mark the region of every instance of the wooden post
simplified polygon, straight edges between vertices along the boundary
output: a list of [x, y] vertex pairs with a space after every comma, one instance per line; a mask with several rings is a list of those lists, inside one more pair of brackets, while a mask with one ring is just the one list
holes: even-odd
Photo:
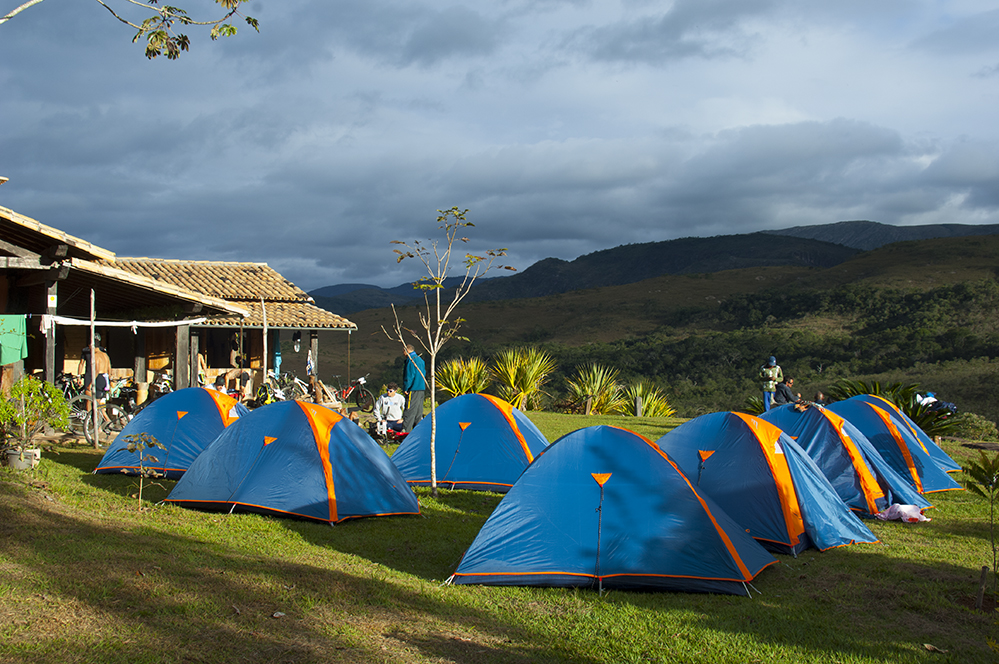
[[592, 410], [593, 400], [593, 396], [588, 396], [585, 403], [585, 415], [590, 415]]
[[[47, 382], [54, 383], [57, 374], [56, 367], [56, 325], [51, 323], [45, 336], [45, 356], [44, 377]], [[58, 295], [58, 281], [46, 281], [47, 288], [46, 301], [46, 314], [50, 315], [56, 315], [57, 311]]]
[[96, 390], [96, 354], [95, 331], [95, 320], [96, 316], [95, 307], [95, 291], [91, 288], [90, 297], [90, 318], [89, 322], [90, 342], [89, 346], [90, 354], [89, 386], [90, 386], [90, 407], [93, 438], [93, 444], [95, 448], [100, 448], [98, 414], [96, 410], [97, 406]]
[[261, 295], [260, 301], [261, 305], [263, 325], [262, 334], [262, 382], [266, 382], [268, 378], [268, 328], [266, 307], [265, 304], [264, 299]]
[[136, 400], [138, 404], [144, 403], [148, 396], [148, 387], [147, 364], [145, 345], [145, 328], [140, 327], [136, 329], [135, 348], [135, 352], [133, 372], [133, 379], [137, 388], [137, 395]]
[[198, 386], [200, 369], [199, 363], [200, 345], [200, 331], [192, 331], [189, 334], [189, 345], [190, 349], [189, 356], [189, 370], [190, 380], [189, 385], [194, 386]]
[[190, 364], [189, 360], [190, 354], [190, 325], [181, 325], [176, 328], [176, 333], [175, 337], [176, 343], [174, 361], [174, 374], [173, 381], [175, 390], [183, 389], [190, 386]]
[[643, 404], [641, 395], [636, 395], [635, 400], [635, 409], [636, 417], [642, 417], [642, 408]]
[[312, 353], [313, 365], [313, 374], [318, 377], [319, 376], [318, 355], [318, 330], [310, 330], [310, 348]]

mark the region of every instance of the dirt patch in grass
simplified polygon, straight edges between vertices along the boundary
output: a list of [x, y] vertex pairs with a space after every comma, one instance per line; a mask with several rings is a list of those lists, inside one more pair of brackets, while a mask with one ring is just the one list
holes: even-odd
[[984, 595], [981, 609], [976, 609], [977, 595], [958, 595], [952, 598], [955, 603], [968, 609], [974, 611], [978, 610], [984, 613], [992, 613], [999, 609], [999, 599], [994, 595], [989, 592]]

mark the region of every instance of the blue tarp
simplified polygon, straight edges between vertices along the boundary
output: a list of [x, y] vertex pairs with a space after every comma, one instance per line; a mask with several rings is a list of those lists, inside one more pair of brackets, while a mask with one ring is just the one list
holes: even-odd
[[154, 437], [166, 449], [151, 449], [144, 453], [152, 455], [157, 460], [143, 465], [166, 475], [167, 479], [178, 479], [189, 467], [194, 460], [227, 426], [238, 418], [249, 413], [248, 409], [229, 396], [207, 388], [193, 387], [183, 389], [164, 395], [143, 408], [123, 429], [112, 442], [95, 471], [97, 473], [115, 473], [138, 474], [140, 465], [139, 452], [128, 452], [126, 438], [133, 434], [145, 433]]
[[[437, 408], [436, 459], [436, 478], [439, 485], [451, 488], [506, 492], [535, 457], [548, 445], [548, 441], [536, 426], [520, 411], [507, 402], [489, 395], [467, 394], [451, 399]], [[393, 455], [392, 460], [409, 483], [415, 485], [429, 485], [431, 481], [431, 418], [425, 417], [403, 441]]]
[[420, 513], [417, 498], [383, 450], [354, 422], [322, 406], [298, 401], [285, 401], [258, 408], [229, 427], [202, 453], [172, 490], [165, 502], [198, 509], [253, 512], [291, 516], [332, 523], [358, 517]]
[[492, 513], [463, 558], [451, 581], [458, 584], [603, 587], [608, 588], [748, 594], [744, 584], [775, 560], [710, 499], [697, 491], [678, 469], [652, 442], [630, 431], [610, 426], [593, 426], [568, 434], [551, 445], [528, 467]]
[[660, 447], [679, 464], [681, 470], [737, 522], [766, 547], [775, 551], [794, 554], [810, 546], [823, 550], [856, 542], [876, 542], [876, 538], [839, 497], [820, 469], [800, 447], [777, 427], [759, 418], [740, 413], [720, 412], [697, 417], [669, 432], [657, 441]]

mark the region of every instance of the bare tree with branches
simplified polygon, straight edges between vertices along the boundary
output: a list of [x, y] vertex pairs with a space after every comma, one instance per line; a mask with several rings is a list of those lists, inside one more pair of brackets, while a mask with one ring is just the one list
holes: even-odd
[[[450, 339], [461, 338], [457, 334], [464, 320], [455, 316], [456, 311], [471, 289], [476, 280], [493, 268], [511, 270], [516, 268], [494, 264], [496, 259], [506, 255], [506, 249], [488, 250], [482, 255], [467, 253], [460, 259], [453, 255], [456, 242], [467, 243], [470, 239], [459, 235], [466, 228], [475, 226], [465, 218], [469, 211], [453, 207], [448, 210], [438, 210], [437, 222], [446, 235], [443, 241], [435, 240], [407, 242], [393, 240], [392, 244], [400, 245], [403, 249], [394, 249], [398, 262], [412, 258], [422, 262], [428, 274], [414, 283], [414, 287], [424, 292], [425, 310], [419, 312], [419, 329], [406, 328], [393, 304], [394, 324], [391, 330], [382, 327], [383, 332], [391, 339], [400, 342], [404, 349], [410, 338], [416, 339], [429, 356], [428, 375], [423, 376], [430, 387], [431, 409], [431, 487], [433, 496], [437, 497], [436, 462], [436, 360], [440, 351]], [[465, 270], [463, 278], [451, 294], [444, 285], [454, 262], [460, 260]]]

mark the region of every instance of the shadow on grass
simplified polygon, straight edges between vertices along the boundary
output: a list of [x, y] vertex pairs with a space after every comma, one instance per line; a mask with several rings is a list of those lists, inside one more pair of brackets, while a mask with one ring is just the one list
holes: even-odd
[[[688, 661], [723, 661], [734, 654], [711, 642], [714, 633], [726, 644], [758, 644], [762, 660], [792, 649], [815, 661], [860, 658], [881, 662], [922, 661], [926, 642], [951, 653], [934, 655], [934, 662], [992, 662], [984, 640], [994, 633], [991, 616], [969, 612], [961, 600], [974, 591], [978, 571], [955, 565], [912, 561], [901, 546], [858, 545], [823, 553], [810, 551], [765, 570], [753, 584], [764, 593], [751, 599], [728, 596], [613, 592], [601, 598], [597, 593], [467, 587], [438, 589], [435, 585], [450, 574], [502, 496], [468, 491], [442, 491], [436, 500], [419, 490], [425, 516], [359, 519], [334, 526], [282, 519], [274, 522], [330, 555], [310, 564], [246, 553], [246, 549], [168, 533], [169, 520], [139, 526], [65, 516], [38, 500], [0, 488], [0, 569], [8, 570], [7, 584], [27, 591], [5, 597], [0, 615], [0, 652], [26, 662], [59, 661], [68, 640], [103, 662], [149, 661], [150, 651], [172, 661], [412, 661], [414, 652], [427, 659], [461, 661], [611, 661], [613, 653], [627, 653], [628, 642], [607, 644], [608, 660], [592, 655], [620, 620], [635, 624], [635, 639], [649, 639], [645, 661], [676, 661], [672, 645], [686, 638], [701, 639]], [[33, 647], [18, 629], [21, 614], [42, 623], [40, 644]], [[122, 477], [88, 475], [102, 489], [121, 496]], [[968, 520], [958, 520], [939, 529], [967, 538]], [[349, 554], [385, 567], [358, 565], [332, 552]], [[619, 607], [611, 619], [594, 619], [606, 606]], [[225, 516], [205, 513], [203, 524], [225, 523]], [[501, 617], [508, 606], [524, 614], [518, 620]], [[922, 533], [928, 546], [933, 530], [913, 531], [899, 524], [909, 534]], [[70, 454], [66, 466], [83, 469]], [[398, 578], [389, 569], [411, 576]]]
[[356, 555], [398, 571], [433, 581], [444, 581], [455, 570], [462, 556], [503, 496], [497, 493], [440, 489], [438, 499], [431, 498], [430, 489], [418, 488], [417, 492], [421, 505], [421, 517], [376, 517], [347, 521], [332, 527], [298, 520], [283, 520], [284, 526], [313, 544], [345, 553]]
[[[407, 660], [404, 650], [417, 649], [425, 658], [453, 657], [457, 661], [525, 662], [554, 659], [543, 638], [466, 606], [459, 615], [447, 599], [373, 575], [361, 576], [337, 569], [334, 559], [328, 568], [290, 562], [148, 528], [130, 528], [81, 520], [55, 511], [30, 492], [23, 495], [0, 482], [0, 553], [15, 566], [6, 565], [6, 582], [20, 591], [7, 594], [1, 612], [0, 653], [24, 663], [66, 661], [67, 646], [95, 661], [302, 662]], [[572, 661], [593, 661], [580, 652]]]

